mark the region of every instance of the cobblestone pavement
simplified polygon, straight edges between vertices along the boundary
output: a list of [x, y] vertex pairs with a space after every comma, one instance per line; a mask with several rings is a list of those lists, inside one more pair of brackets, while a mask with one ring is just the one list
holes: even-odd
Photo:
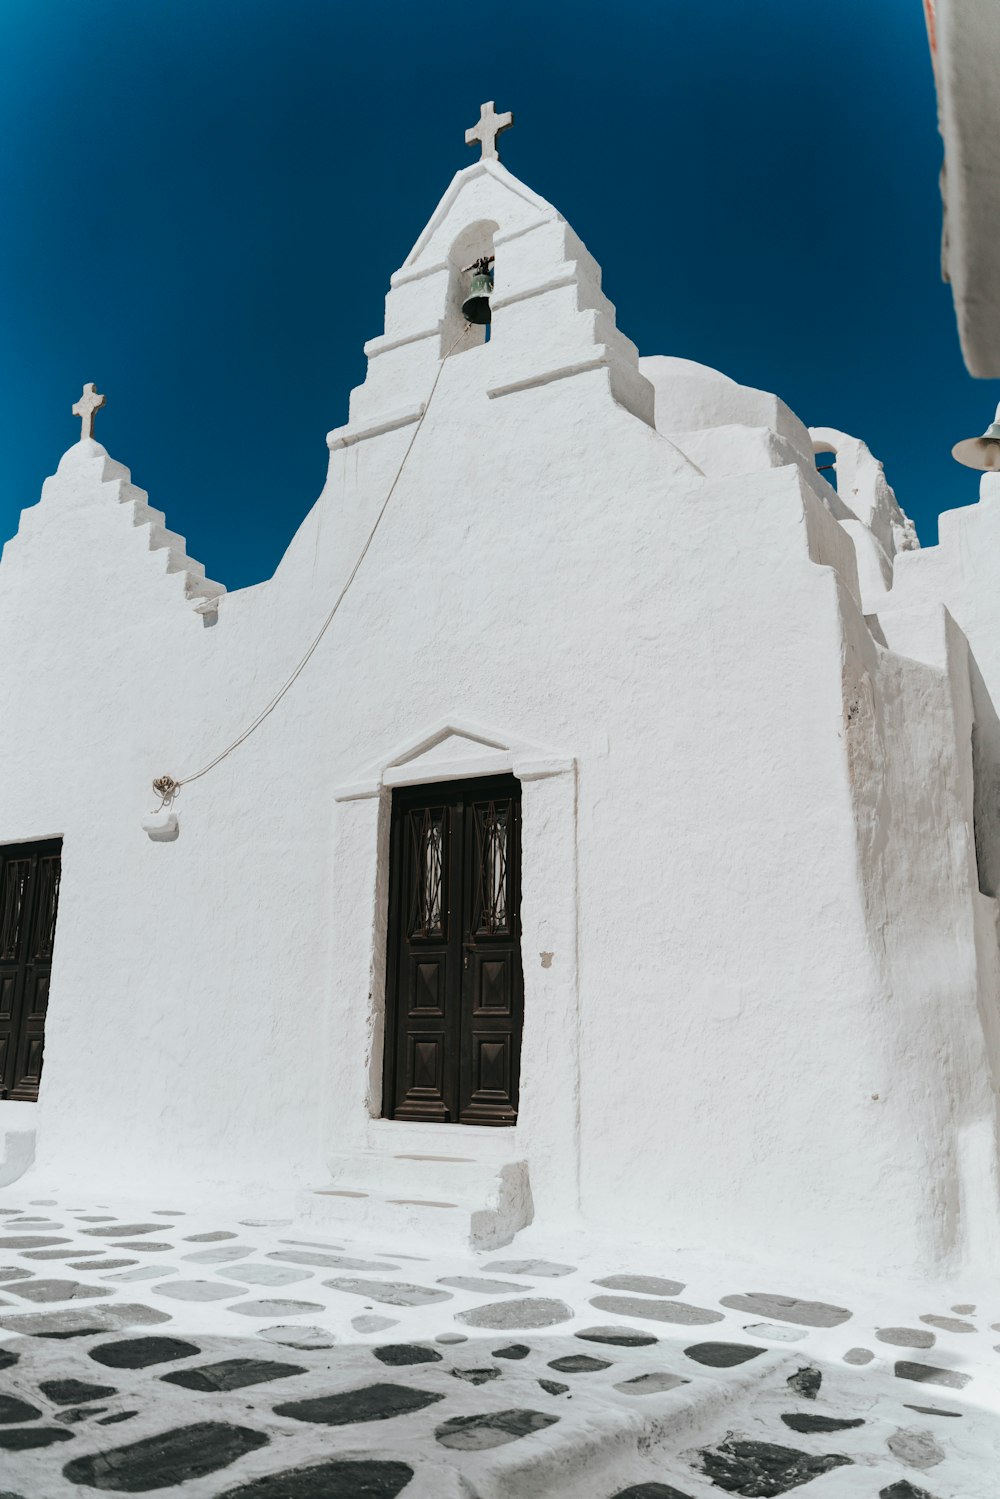
[[0, 1499], [64, 1499], [94, 1491], [230, 1499], [570, 1499], [762, 1499], [788, 1493], [807, 1499], [996, 1499], [1000, 1492], [1000, 1296], [991, 1308], [959, 1290], [859, 1286], [857, 1297], [824, 1296], [804, 1270], [799, 1284], [702, 1267], [694, 1255], [636, 1249], [543, 1253], [529, 1231], [507, 1249], [488, 1254], [418, 1254], [420, 1245], [352, 1245], [300, 1222], [211, 1214], [204, 1210], [93, 1204], [74, 1196], [28, 1200], [10, 1190], [0, 1195]]

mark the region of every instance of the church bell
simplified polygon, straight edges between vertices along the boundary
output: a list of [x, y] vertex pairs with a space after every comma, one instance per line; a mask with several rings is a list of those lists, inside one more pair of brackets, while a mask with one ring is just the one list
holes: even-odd
[[980, 471], [989, 471], [1000, 469], [1000, 406], [998, 406], [995, 419], [981, 436], [960, 441], [952, 449], [952, 456], [961, 464]]
[[477, 260], [464, 270], [473, 272], [468, 294], [462, 305], [462, 313], [468, 323], [483, 325], [491, 323], [491, 311], [490, 298], [493, 288], [493, 273], [490, 265], [495, 257], [489, 256]]

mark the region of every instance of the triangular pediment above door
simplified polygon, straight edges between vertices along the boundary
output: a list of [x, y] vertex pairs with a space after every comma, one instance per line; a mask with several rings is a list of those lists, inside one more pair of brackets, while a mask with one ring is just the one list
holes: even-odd
[[354, 782], [337, 790], [337, 800], [348, 800], [376, 794], [381, 788], [511, 772], [524, 779], [563, 773], [573, 768], [573, 759], [533, 742], [464, 720], [450, 719], [430, 726], [388, 751], [383, 759]]

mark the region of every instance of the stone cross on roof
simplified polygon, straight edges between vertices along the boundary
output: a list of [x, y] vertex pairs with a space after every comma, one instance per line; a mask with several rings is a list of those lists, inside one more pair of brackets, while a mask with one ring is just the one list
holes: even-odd
[[95, 384], [91, 382], [84, 385], [81, 398], [72, 406], [72, 414], [81, 417], [81, 441], [93, 437], [94, 413], [106, 404], [106, 396], [97, 392]]
[[513, 114], [509, 111], [497, 116], [495, 112], [494, 101], [481, 104], [479, 123], [465, 131], [465, 140], [467, 145], [474, 145], [477, 141], [481, 143], [481, 159], [499, 160], [496, 139], [503, 131], [511, 128], [514, 122]]

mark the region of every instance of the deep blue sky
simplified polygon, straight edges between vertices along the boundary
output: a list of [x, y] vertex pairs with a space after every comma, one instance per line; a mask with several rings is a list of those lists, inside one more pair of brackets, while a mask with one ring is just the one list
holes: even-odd
[[835, 425], [867, 439], [927, 544], [935, 541], [937, 512], [976, 500], [977, 476], [949, 459], [951, 443], [986, 426], [1000, 383], [972, 381], [961, 361], [948, 289], [940, 281], [939, 138], [926, 36], [918, 0], [510, 0], [484, 7], [443, 0], [4, 0], [0, 54], [0, 361], [2, 365], [0, 539], [8, 536], [79, 429], [68, 409], [89, 379], [110, 397], [96, 431], [217, 579], [233, 588], [268, 576], [324, 482], [327, 430], [345, 420], [349, 389], [364, 378], [363, 341], [380, 333], [386, 287], [455, 171], [475, 159], [463, 140], [483, 98], [515, 111], [516, 127], [500, 140], [505, 165], [560, 208], [600, 262], [621, 327], [645, 352], [689, 356], [782, 396], [807, 423]]

